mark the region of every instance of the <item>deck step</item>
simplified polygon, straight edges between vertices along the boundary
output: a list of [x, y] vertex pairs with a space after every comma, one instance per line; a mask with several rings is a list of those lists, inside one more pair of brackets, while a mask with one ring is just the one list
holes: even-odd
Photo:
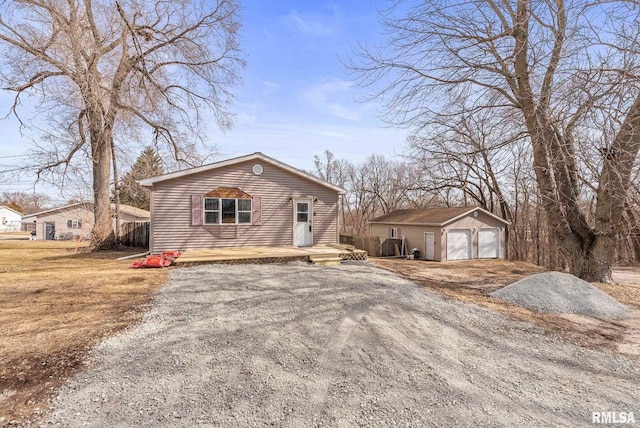
[[316, 265], [337, 265], [341, 264], [343, 258], [339, 257], [331, 257], [333, 258], [313, 259], [312, 258], [311, 262]]
[[322, 265], [336, 265], [341, 263], [343, 259], [339, 254], [333, 253], [329, 253], [327, 254], [319, 254], [309, 255], [309, 259], [313, 264]]

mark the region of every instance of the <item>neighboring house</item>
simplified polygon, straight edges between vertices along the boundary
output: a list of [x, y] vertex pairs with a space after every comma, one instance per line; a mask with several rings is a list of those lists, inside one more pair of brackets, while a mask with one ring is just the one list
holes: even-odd
[[168, 250], [203, 249], [208, 248], [260, 246], [308, 246], [338, 242], [338, 203], [340, 195], [346, 192], [341, 188], [260, 153], [248, 155], [189, 169], [141, 180], [140, 185], [151, 189], [151, 228], [150, 249], [152, 253]]
[[[145, 210], [128, 205], [124, 204], [119, 204], [120, 219], [121, 223], [132, 222], [146, 222], [150, 221], [150, 211]], [[115, 214], [115, 204], [112, 203], [111, 206], [112, 216], [116, 215]], [[115, 218], [114, 220], [114, 229], [115, 227]]]
[[15, 210], [7, 206], [0, 206], [0, 232], [11, 232], [20, 231], [21, 225], [22, 214]]
[[[36, 240], [51, 240], [71, 237], [85, 239], [89, 239], [94, 222], [93, 202], [80, 202], [28, 215], [22, 218], [22, 223], [31, 224], [35, 224]], [[121, 204], [120, 207], [120, 216], [121, 222], [145, 221], [149, 221], [150, 215], [148, 211]], [[111, 204], [112, 217], [115, 212], [115, 204]], [[115, 228], [115, 217], [114, 219], [114, 230]], [[29, 228], [33, 231], [33, 226]]]
[[397, 210], [374, 219], [370, 221], [370, 235], [388, 238], [405, 239], [405, 243], [410, 252], [415, 247], [420, 250], [420, 257], [427, 260], [443, 261], [490, 258], [505, 258], [505, 228], [509, 222], [489, 212], [478, 207], [462, 207], [460, 208], [434, 208]]

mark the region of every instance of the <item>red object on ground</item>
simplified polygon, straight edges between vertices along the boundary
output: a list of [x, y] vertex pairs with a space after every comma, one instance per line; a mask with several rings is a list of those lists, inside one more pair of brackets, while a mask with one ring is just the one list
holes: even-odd
[[159, 255], [150, 255], [146, 257], [143, 261], [138, 261], [129, 266], [131, 268], [156, 268], [167, 267], [171, 265], [175, 259], [183, 253], [180, 251], [168, 251], [162, 253]]
[[161, 255], [164, 259], [169, 260], [172, 262], [177, 258], [181, 256], [183, 252], [179, 251], [164, 251], [166, 252], [162, 252]]

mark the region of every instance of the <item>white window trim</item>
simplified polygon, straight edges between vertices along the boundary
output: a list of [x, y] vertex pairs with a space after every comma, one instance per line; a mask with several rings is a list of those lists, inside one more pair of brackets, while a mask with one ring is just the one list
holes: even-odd
[[[221, 203], [220, 198], [211, 198], [205, 197], [204, 199], [203, 197], [202, 207], [203, 211], [202, 218], [202, 224], [207, 225], [213, 225], [220, 224], [221, 216]], [[208, 199], [217, 199], [218, 201], [218, 209], [216, 210], [207, 210], [206, 207], [206, 200]], [[206, 213], [208, 213], [209, 212], [217, 212], [218, 214], [218, 222], [214, 223], [208, 223], [206, 220]]]
[[[253, 219], [252, 216], [253, 201], [250, 199], [238, 198], [240, 199], [236, 199], [236, 224], [252, 224]], [[240, 210], [240, 206], [239, 202], [241, 201], [249, 201], [249, 210]], [[249, 221], [247, 222], [239, 222], [240, 214], [241, 213], [248, 213], [249, 215]]]
[[398, 235], [397, 227], [391, 227], [389, 231], [390, 236], [388, 237], [395, 239], [399, 238], [398, 237], [397, 235]]
[[[204, 197], [202, 206], [203, 210], [203, 214], [202, 218], [203, 222], [203, 225], [251, 225], [253, 221], [253, 216], [252, 212], [253, 204], [253, 200], [248, 198], [220, 198]], [[222, 220], [223, 215], [222, 214], [223, 200], [235, 200], [235, 223], [223, 223]], [[208, 199], [217, 199], [219, 210], [205, 210], [206, 205], [205, 200]], [[206, 212], [218, 212], [218, 223], [206, 223]], [[239, 210], [239, 201], [250, 201], [250, 205], [249, 210]], [[239, 222], [239, 213], [249, 213], [249, 222]]]

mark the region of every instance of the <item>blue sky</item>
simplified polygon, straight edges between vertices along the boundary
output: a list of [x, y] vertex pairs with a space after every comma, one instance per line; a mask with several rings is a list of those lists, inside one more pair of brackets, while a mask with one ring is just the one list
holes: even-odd
[[[377, 8], [384, 3], [361, 0], [334, 2], [308, 1], [244, 0], [243, 5], [241, 39], [242, 53], [248, 64], [242, 71], [243, 83], [233, 90], [238, 96], [231, 110], [237, 115], [233, 128], [222, 133], [212, 125], [208, 133], [208, 144], [216, 147], [221, 159], [260, 151], [299, 168], [311, 169], [314, 155], [330, 150], [339, 158], [346, 158], [357, 162], [374, 153], [393, 156], [401, 152], [406, 134], [405, 130], [386, 128], [377, 117], [378, 107], [375, 102], [364, 103], [358, 102], [361, 92], [349, 79], [340, 61], [348, 58], [358, 42], [375, 43], [381, 39], [381, 29], [378, 21]], [[16, 119], [0, 119], [0, 165], [13, 163], [23, 158], [5, 156], [22, 156], [28, 153], [30, 140], [21, 136]], [[34, 178], [24, 176], [17, 182], [4, 179], [0, 183], [1, 191], [29, 190]], [[10, 106], [10, 94], [0, 92], [0, 112], [3, 118]], [[47, 187], [35, 190], [49, 192]]]
[[220, 152], [225, 156], [261, 151], [297, 167], [311, 168], [313, 156], [328, 149], [338, 157], [358, 161], [373, 153], [391, 155], [401, 150], [407, 132], [381, 126], [375, 103], [359, 103], [360, 91], [349, 79], [339, 59], [347, 59], [358, 42], [375, 42], [380, 36], [376, 3], [371, 1], [328, 2], [312, 1], [253, 1], [244, 1], [244, 22], [242, 45], [248, 63], [244, 73], [244, 85], [238, 89], [238, 99], [234, 109], [238, 114], [235, 127], [223, 135], [213, 130]]

